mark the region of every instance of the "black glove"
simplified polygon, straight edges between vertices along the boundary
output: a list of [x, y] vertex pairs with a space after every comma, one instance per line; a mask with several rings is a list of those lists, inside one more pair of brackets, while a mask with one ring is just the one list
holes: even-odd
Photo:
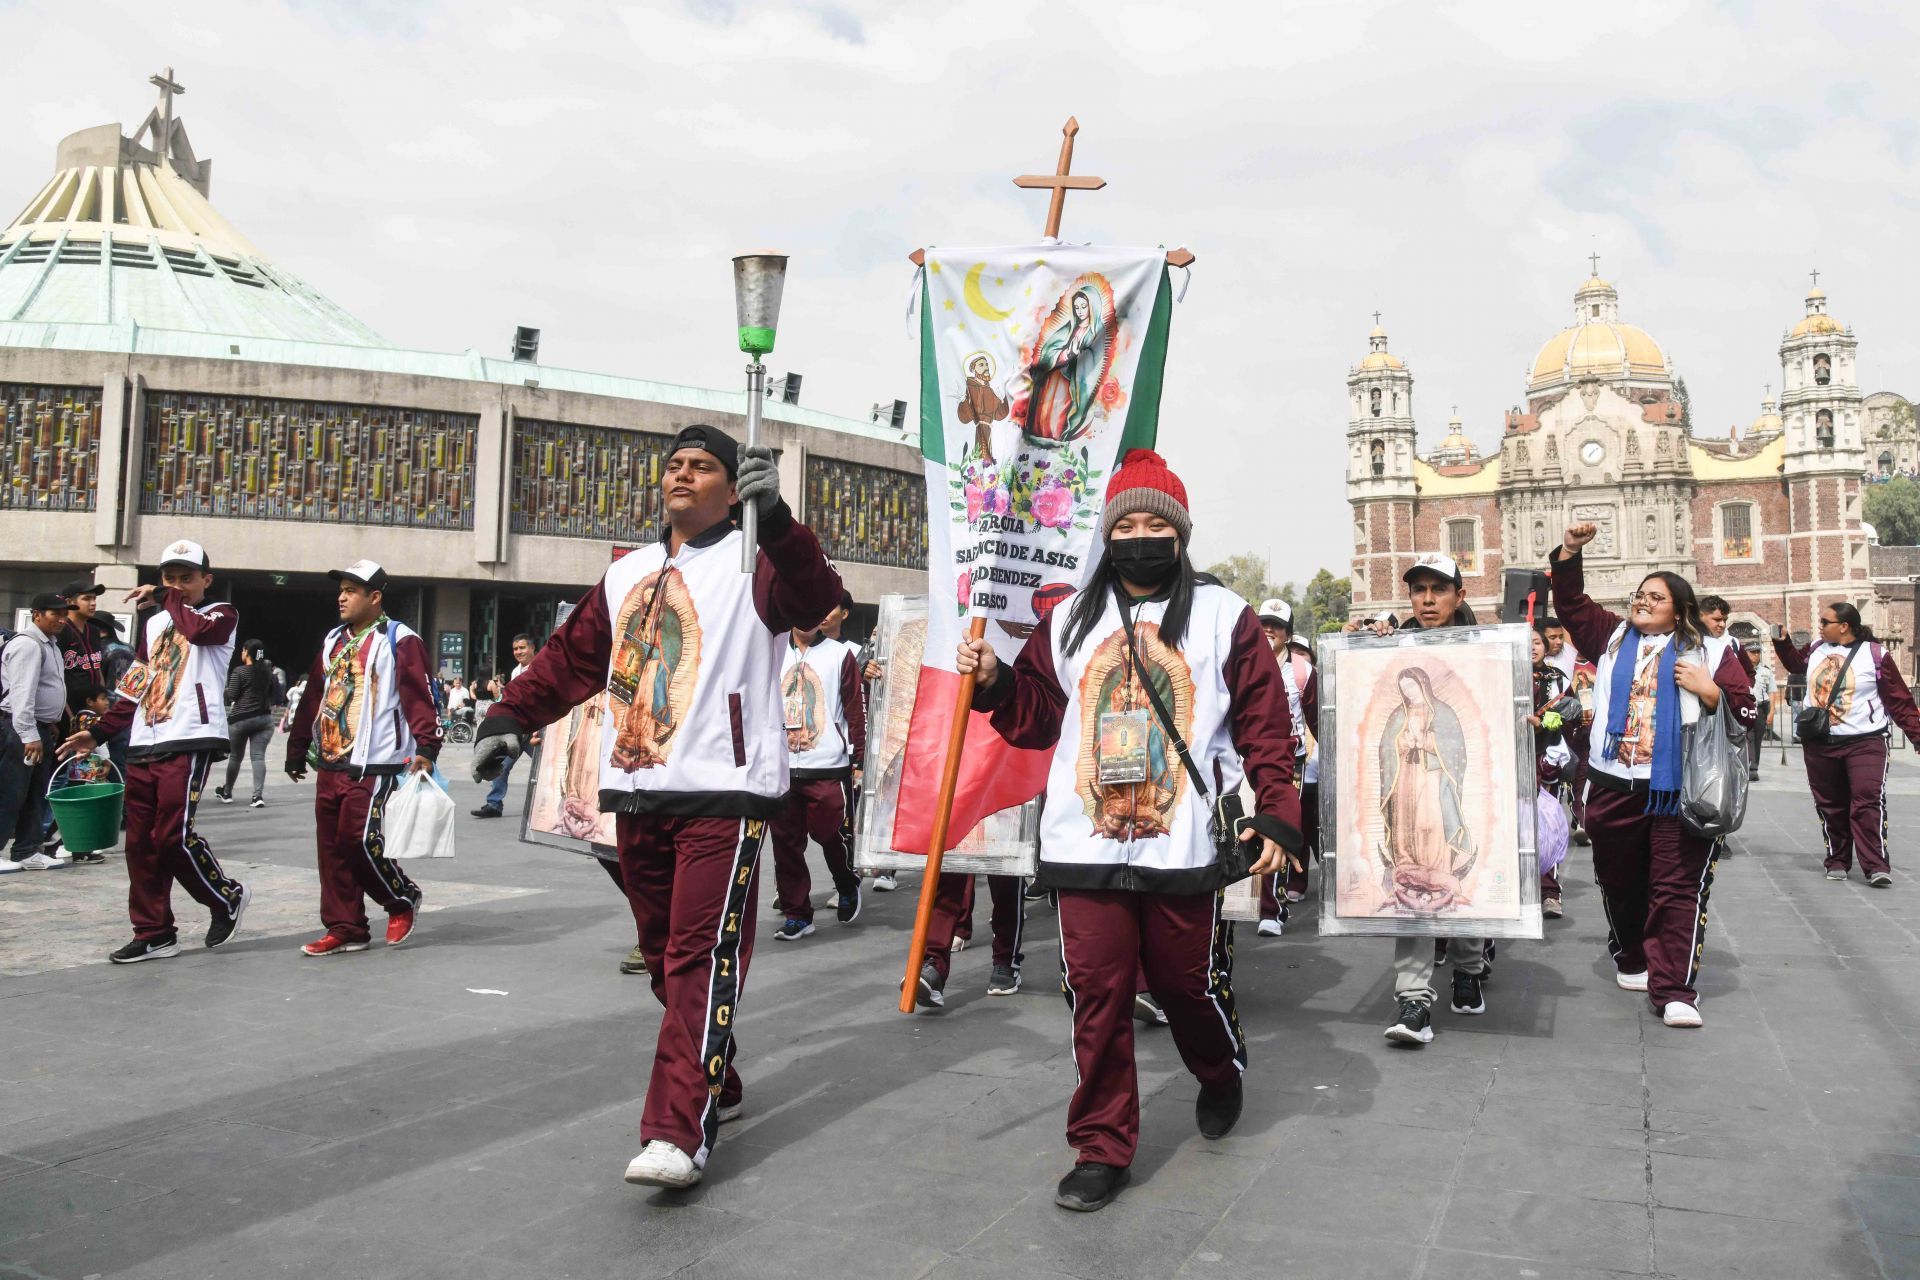
[[745, 447], [736, 478], [736, 493], [742, 505], [752, 504], [762, 518], [769, 516], [780, 501], [778, 469], [771, 448], [765, 445], [753, 445]]
[[490, 782], [496, 779], [522, 755], [526, 748], [526, 735], [521, 725], [509, 715], [495, 714], [487, 717], [477, 734], [470, 773], [475, 782]]

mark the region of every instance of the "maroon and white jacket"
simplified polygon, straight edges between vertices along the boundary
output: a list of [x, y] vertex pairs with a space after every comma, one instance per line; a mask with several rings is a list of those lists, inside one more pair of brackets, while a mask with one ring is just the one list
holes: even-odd
[[143, 617], [136, 630], [135, 662], [117, 685], [114, 703], [91, 731], [101, 744], [130, 729], [129, 758], [156, 757], [209, 750], [222, 759], [229, 749], [224, 701], [225, 680], [231, 663], [238, 612], [232, 604], [219, 602], [188, 606], [179, 592], [163, 586], [151, 598], [157, 607]]
[[344, 624], [330, 631], [309, 669], [303, 694], [288, 728], [288, 768], [311, 764], [322, 771], [350, 773], [354, 778], [404, 772], [416, 755], [435, 760], [441, 745], [438, 714], [431, 691], [427, 650], [420, 636], [400, 621], [384, 617], [367, 631], [348, 654], [352, 630]]
[[1809, 675], [1805, 706], [1827, 705], [1831, 740], [1886, 734], [1889, 724], [1897, 724], [1910, 740], [1920, 744], [1920, 710], [1892, 658], [1878, 641], [1861, 644], [1849, 663], [1846, 655], [1851, 646], [1817, 642], [1802, 649], [1785, 640], [1774, 640], [1774, 649], [1788, 673]]
[[[1159, 596], [1134, 605], [1134, 626], [1141, 662], [1130, 664], [1119, 606], [1111, 599], [1083, 642], [1070, 654], [1063, 643], [1076, 595], [1061, 601], [1030, 637], [1016, 662], [975, 695], [974, 708], [991, 712], [995, 730], [1014, 747], [1053, 750], [1041, 826], [1041, 879], [1050, 888], [1111, 889], [1187, 894], [1213, 892], [1226, 883], [1209, 833], [1212, 803], [1250, 779], [1257, 803], [1256, 828], [1294, 853], [1303, 852], [1299, 790], [1293, 785], [1297, 747], [1279, 665], [1251, 607], [1223, 586], [1196, 582], [1188, 625], [1176, 650], [1158, 637], [1167, 601]], [[1150, 681], [1179, 728], [1208, 786], [1205, 798], [1195, 788], [1145, 693], [1143, 681]], [[1115, 782], [1113, 764], [1124, 761], [1141, 766], [1144, 778]]]
[[866, 716], [857, 648], [842, 641], [823, 637], [803, 650], [789, 639], [781, 678], [785, 728], [788, 740], [790, 776], [795, 780], [843, 779], [863, 763], [866, 744]]
[[815, 627], [841, 600], [842, 584], [813, 534], [782, 503], [760, 521], [757, 564], [751, 577], [741, 571], [741, 533], [726, 522], [716, 526], [671, 552], [667, 539], [616, 560], [489, 712], [476, 737], [530, 733], [604, 690], [609, 694], [599, 754], [600, 811], [771, 819], [789, 790], [788, 749], [780, 676], [790, 629]]

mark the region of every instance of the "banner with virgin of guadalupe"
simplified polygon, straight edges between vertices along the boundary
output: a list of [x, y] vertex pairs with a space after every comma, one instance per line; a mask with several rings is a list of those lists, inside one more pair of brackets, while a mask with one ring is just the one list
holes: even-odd
[[[902, 789], [892, 848], [926, 853], [956, 685], [954, 653], [972, 615], [988, 619], [986, 633], [1003, 661], [1011, 663], [1043, 617], [1079, 586], [1092, 566], [1107, 479], [1128, 448], [1154, 448], [1172, 302], [1164, 249], [1040, 244], [1022, 247], [926, 249], [921, 301], [921, 437], [928, 488], [930, 599], [926, 649], [906, 751], [907, 774], [925, 784]], [[951, 849], [984, 817], [1034, 797], [1043, 786], [1048, 753], [1009, 748], [980, 717], [969, 729], [949, 830]]]

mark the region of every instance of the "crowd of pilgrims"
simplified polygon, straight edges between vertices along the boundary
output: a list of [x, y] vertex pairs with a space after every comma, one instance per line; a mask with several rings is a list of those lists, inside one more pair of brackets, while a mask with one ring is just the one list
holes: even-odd
[[[1155, 453], [1134, 449], [1111, 476], [1100, 519], [1098, 555], [1086, 585], [1047, 614], [1011, 664], [982, 639], [961, 643], [953, 664], [976, 681], [972, 704], [1009, 745], [1048, 754], [1035, 877], [991, 876], [993, 996], [1020, 990], [1027, 903], [1052, 902], [1077, 1075], [1065, 1122], [1074, 1161], [1055, 1194], [1063, 1209], [1097, 1211], [1126, 1185], [1140, 1137], [1135, 1028], [1164, 1026], [1199, 1086], [1194, 1123], [1204, 1138], [1223, 1138], [1240, 1118], [1248, 1054], [1232, 992], [1232, 923], [1222, 917], [1223, 889], [1250, 876], [1259, 880], [1258, 936], [1282, 936], [1319, 852], [1318, 669], [1285, 601], [1245, 602], [1189, 560], [1192, 520], [1183, 483]], [[852, 816], [865, 747], [864, 688], [883, 671], [837, 634], [851, 600], [815, 537], [786, 508], [770, 452], [696, 425], [677, 436], [661, 478], [665, 536], [619, 560], [501, 689], [476, 729], [473, 778], [498, 780], [541, 730], [610, 689], [647, 713], [608, 735], [598, 770], [599, 811], [615, 814], [617, 857], [604, 864], [631, 906], [637, 941], [621, 970], [646, 975], [663, 1010], [629, 1183], [680, 1189], [701, 1181], [724, 1125], [747, 1109], [733, 1035], [756, 930], [760, 852], [772, 840], [778, 941], [798, 943], [814, 931], [809, 840], [824, 852], [837, 921], [855, 923], [867, 893], [895, 888], [892, 876], [864, 877], [850, 865]], [[1773, 716], [1771, 666], [1726, 634], [1727, 606], [1671, 572], [1649, 574], [1619, 616], [1588, 596], [1581, 557], [1596, 528], [1576, 523], [1550, 557], [1551, 608], [1533, 629], [1533, 733], [1538, 779], [1593, 859], [1616, 982], [1668, 1028], [1699, 1028], [1708, 898], [1721, 842], [1693, 834], [1677, 814], [1682, 726], [1722, 714], [1756, 751]], [[411, 939], [423, 891], [383, 853], [380, 815], [402, 777], [433, 768], [441, 738], [422, 639], [382, 610], [387, 571], [365, 560], [336, 573], [342, 623], [319, 642], [294, 719], [285, 771], [315, 770], [323, 936], [301, 949], [316, 959], [369, 949], [365, 897], [388, 911], [390, 946]], [[61, 744], [66, 758], [127, 736], [128, 864], [135, 940], [111, 958], [129, 964], [180, 952], [168, 895], [175, 880], [210, 909], [209, 947], [232, 938], [251, 893], [224, 873], [191, 814], [226, 731], [220, 699], [167, 700], [226, 675], [238, 616], [208, 599], [213, 564], [198, 543], [170, 547], [161, 585], [139, 588], [138, 664], [110, 710]], [[1825, 877], [1890, 886], [1885, 790], [1890, 725], [1920, 742], [1920, 715], [1896, 667], [1850, 603], [1824, 606], [1811, 644], [1773, 639], [1781, 666], [1806, 688], [1796, 727], [1826, 849]], [[1484, 1015], [1495, 948], [1488, 938], [1393, 938], [1395, 1005], [1383, 1031], [1389, 1047], [1415, 1049], [1432, 1042], [1441, 968], [1451, 1015]], [[1190, 783], [1157, 814], [1085, 804], [1088, 718], [1103, 735], [1164, 730]], [[1458, 565], [1433, 552], [1406, 571], [1404, 612], [1345, 622], [1347, 632], [1474, 627]], [[942, 875], [914, 999], [924, 1011], [942, 1008], [955, 952], [970, 941], [976, 877]], [[1190, 682], [1175, 731], [1153, 677], [1172, 654]], [[1087, 695], [1089, 669], [1124, 671], [1125, 706]], [[1544, 870], [1538, 892], [1546, 920], [1563, 916], [1562, 865]], [[1211, 821], [1222, 796], [1246, 796], [1244, 818], [1222, 839]], [[750, 574], [737, 515], [749, 503], [759, 514]], [[1140, 781], [1118, 767], [1090, 784], [1117, 797]], [[1436, 731], [1409, 687], [1411, 738]], [[1440, 802], [1410, 786], [1403, 822]]]

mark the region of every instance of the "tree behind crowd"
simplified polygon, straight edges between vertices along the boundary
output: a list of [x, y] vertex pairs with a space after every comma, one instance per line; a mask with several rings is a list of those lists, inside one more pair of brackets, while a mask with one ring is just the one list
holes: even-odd
[[1321, 569], [1302, 587], [1292, 583], [1279, 584], [1266, 581], [1267, 563], [1261, 555], [1243, 552], [1208, 567], [1207, 571], [1242, 598], [1255, 605], [1266, 599], [1281, 598], [1294, 608], [1295, 635], [1304, 637], [1338, 630], [1346, 619], [1351, 601], [1351, 579], [1346, 577], [1335, 578], [1329, 570]]

